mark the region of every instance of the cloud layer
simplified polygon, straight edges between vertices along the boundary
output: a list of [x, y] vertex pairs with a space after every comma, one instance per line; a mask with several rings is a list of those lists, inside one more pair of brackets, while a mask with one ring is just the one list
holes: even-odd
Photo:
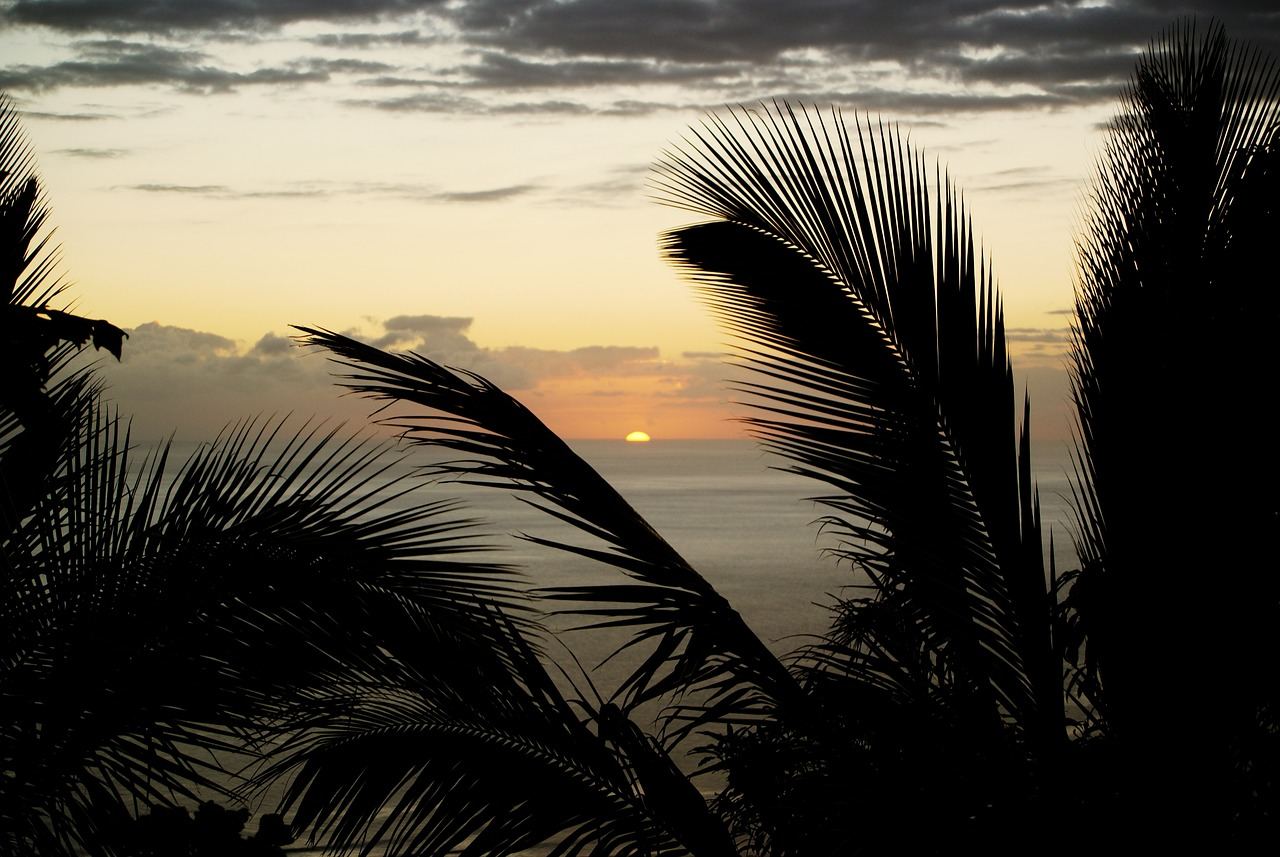
[[[789, 0], [463, 0], [363, 0], [357, 3], [334, 0], [12, 0], [2, 10], [8, 28], [38, 28], [75, 37], [69, 58], [43, 65], [26, 64], [0, 69], [0, 86], [28, 92], [75, 86], [165, 85], [186, 92], [220, 92], [248, 86], [294, 86], [342, 79], [371, 93], [346, 100], [352, 106], [423, 112], [634, 115], [672, 107], [688, 108], [763, 97], [792, 97], [918, 114], [1056, 108], [1102, 102], [1112, 98], [1150, 38], [1178, 18], [1207, 11], [1180, 0], [1114, 0], [1110, 3], [1025, 0]], [[1280, 46], [1280, 14], [1272, 0], [1215, 2], [1212, 11], [1236, 36], [1246, 36], [1274, 54]], [[274, 58], [283, 43], [298, 53], [290, 60], [239, 65], [216, 60], [214, 45], [255, 43], [270, 33]]]
[[[289, 413], [330, 416], [362, 424], [374, 407], [369, 402], [341, 394], [334, 385], [332, 364], [321, 354], [298, 349], [288, 337], [268, 332], [247, 350], [221, 335], [151, 322], [132, 328], [122, 363], [104, 360], [98, 363], [109, 386], [109, 395], [134, 422], [136, 436], [152, 440], [176, 431], [183, 440], [210, 439], [224, 424], [246, 416]], [[655, 347], [601, 345], [565, 350], [513, 346], [484, 348], [469, 337], [471, 318], [404, 314], [379, 323], [376, 332], [351, 332], [378, 347], [399, 352], [413, 351], [448, 366], [480, 374], [507, 390], [533, 402], [546, 401], [554, 425], [556, 407], [568, 397], [576, 400], [575, 408], [598, 396], [642, 396], [665, 401], [664, 407], [724, 408], [725, 393], [718, 381], [725, 373], [719, 362], [697, 357], [676, 362], [663, 360]], [[591, 405], [603, 413], [613, 404]]]

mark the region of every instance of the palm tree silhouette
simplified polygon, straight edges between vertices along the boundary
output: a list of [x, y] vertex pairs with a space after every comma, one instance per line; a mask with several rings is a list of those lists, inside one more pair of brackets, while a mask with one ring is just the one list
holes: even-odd
[[[1248, 404], [1269, 385], [1276, 359], [1268, 340], [1280, 316], [1272, 244], [1280, 229], [1280, 68], [1211, 25], [1203, 35], [1184, 23], [1163, 35], [1137, 69], [1102, 161], [1089, 228], [1082, 239], [1072, 370], [1077, 419], [1076, 546], [1082, 564], [1066, 604], [1073, 627], [1074, 685], [1082, 693], [1088, 735], [1109, 746], [1123, 787], [1144, 819], [1202, 819], [1201, 824], [1168, 825], [1179, 846], [1212, 846], [1218, 831], [1276, 825], [1277, 691], [1275, 672], [1280, 587], [1265, 565], [1280, 525], [1276, 495], [1259, 489], [1280, 475], [1272, 426]], [[1207, 840], [1187, 843], [1183, 830]]]
[[[518, 402], [481, 377], [307, 327], [302, 341], [330, 350], [351, 390], [422, 409], [389, 420], [413, 441], [454, 453], [435, 475], [515, 491], [591, 541], [530, 540], [617, 568], [620, 579], [532, 593], [590, 627], [627, 631], [635, 666], [607, 695], [550, 656], [550, 641], [507, 569], [475, 560], [470, 528], [444, 504], [389, 505], [417, 484], [388, 451], [312, 426], [290, 434], [276, 421], [240, 423], [167, 477], [168, 446], [134, 467], [126, 425], [103, 403], [93, 374], [70, 363], [86, 341], [120, 354], [123, 331], [52, 306], [60, 292], [38, 187], [11, 107], [0, 104], [0, 257], [5, 258], [0, 420], [0, 854], [118, 853], [121, 823], [147, 809], [226, 790], [229, 760], [262, 759], [254, 783], [286, 782], [282, 804], [296, 830], [338, 852], [510, 854], [547, 842], [554, 855], [933, 853], [964, 843], [995, 853], [1060, 852], [1138, 838], [1154, 850], [1231, 850], [1276, 830], [1280, 698], [1274, 669], [1280, 592], [1264, 560], [1280, 525], [1272, 431], [1253, 406], [1275, 363], [1268, 336], [1280, 320], [1271, 244], [1280, 233], [1280, 70], [1211, 26], [1177, 25], [1140, 61], [1101, 163], [1083, 239], [1072, 367], [1078, 430], [1074, 533], [1080, 567], [1061, 574], [1043, 557], [1025, 402], [1016, 402], [1000, 303], [959, 194], [891, 126], [783, 104], [713, 116], [659, 163], [655, 183], [663, 200], [712, 219], [667, 233], [662, 246], [740, 343], [753, 433], [791, 469], [826, 485], [824, 525], [860, 594], [838, 600], [824, 638], [781, 660], [760, 641], [729, 603], [598, 474]], [[708, 800], [674, 761], [691, 747], [725, 785]], [[645, 705], [665, 704], [652, 734]]]
[[[1044, 561], [1025, 404], [1016, 403], [1000, 302], [959, 196], [892, 127], [781, 103], [710, 118], [658, 164], [656, 186], [664, 201], [713, 219], [665, 234], [662, 247], [741, 344], [752, 430], [790, 469], [827, 485], [825, 526], [865, 594], [840, 599], [824, 639], [782, 661], [769, 652], [726, 601], [599, 476], [521, 404], [481, 377], [413, 355], [392, 355], [323, 329], [301, 328], [304, 343], [327, 349], [341, 366], [340, 384], [367, 396], [421, 409], [389, 420], [413, 441], [457, 454], [437, 472], [458, 482], [514, 489], [597, 544], [529, 539], [616, 567], [624, 580], [537, 593], [593, 627], [630, 629], [639, 664], [604, 700], [550, 678], [523, 630], [510, 625], [484, 668], [459, 675], [418, 650], [347, 718], [313, 732], [281, 754], [275, 772], [297, 773], [287, 800], [297, 823], [340, 852], [374, 839], [394, 853], [506, 854], [550, 839], [553, 854], [730, 854], [931, 853], [974, 843], [991, 853], [1060, 852], [1138, 838], [1152, 848], [1232, 850], [1277, 826], [1277, 583], [1263, 560], [1278, 533], [1273, 432], [1252, 406], [1269, 380], [1277, 306], [1272, 244], [1279, 233], [1280, 70], [1212, 25], [1202, 32], [1186, 22], [1162, 35], [1138, 64], [1098, 172], [1081, 257], [1072, 369], [1078, 426], [1074, 537], [1082, 565], [1062, 575]], [[689, 741], [727, 784], [708, 802], [681, 775], [670, 754]], [[665, 699], [656, 737], [645, 733], [639, 705]]]
[[55, 254], [43, 229], [47, 211], [13, 107], [0, 101], [0, 253], [6, 302], [0, 305], [0, 693], [0, 855], [127, 854], [127, 820], [150, 809], [233, 792], [235, 770], [317, 718], [337, 715], [309, 690], [358, 681], [360, 665], [382, 657], [379, 646], [397, 630], [425, 624], [457, 650], [493, 650], [490, 614], [501, 603], [519, 617], [506, 569], [472, 559], [479, 544], [446, 502], [402, 509], [387, 505], [416, 483], [387, 445], [360, 442], [318, 425], [287, 432], [281, 421], [248, 421], [232, 427], [172, 473], [167, 443], [136, 465], [126, 424], [103, 403], [92, 369], [71, 364], [81, 345], [90, 340], [119, 356], [124, 331], [53, 306], [63, 291]]

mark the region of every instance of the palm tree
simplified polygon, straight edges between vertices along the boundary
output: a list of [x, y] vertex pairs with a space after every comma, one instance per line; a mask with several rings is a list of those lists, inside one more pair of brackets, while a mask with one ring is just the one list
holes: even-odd
[[[401, 511], [387, 503], [416, 485], [387, 452], [312, 426], [290, 436], [275, 422], [240, 424], [166, 478], [167, 447], [134, 469], [125, 425], [102, 404], [92, 373], [67, 366], [74, 349], [90, 340], [119, 353], [118, 328], [60, 312], [38, 189], [10, 108], [0, 108], [0, 234], [12, 279], [0, 339], [8, 378], [0, 405], [0, 853], [116, 853], [121, 822], [144, 809], [226, 789], [227, 759], [265, 759], [257, 784], [289, 778], [282, 803], [297, 830], [338, 852], [509, 854], [548, 841], [555, 855], [930, 853], [970, 843], [998, 853], [1106, 847], [1107, 835], [1219, 850], [1275, 830], [1277, 797], [1276, 583], [1257, 564], [1278, 528], [1277, 501], [1255, 489], [1277, 470], [1262, 418], [1245, 411], [1273, 358], [1263, 337], [1280, 319], [1266, 254], [1277, 230], [1280, 70], [1221, 33], [1176, 26], [1140, 62], [1102, 162], [1082, 251], [1072, 378], [1078, 421], [1075, 541], [1082, 566], [1060, 576], [1044, 559], [1026, 427], [1029, 404], [1016, 403], [999, 299], [958, 194], [891, 127], [783, 104], [713, 116], [657, 166], [661, 197], [712, 220], [667, 233], [662, 245], [740, 342], [753, 432], [793, 470], [827, 485], [825, 524], [862, 594], [838, 600], [825, 637], [781, 660], [766, 648], [727, 601], [598, 475], [521, 404], [482, 378], [412, 355], [392, 355], [323, 329], [303, 328], [304, 342], [330, 350], [351, 390], [423, 409], [389, 420], [413, 441], [454, 453], [435, 475], [518, 492], [592, 541], [531, 540], [613, 566], [622, 579], [533, 593], [591, 627], [628, 631], [636, 666], [604, 695], [581, 672], [556, 666], [509, 570], [475, 561], [469, 529], [440, 502]], [[707, 801], [672, 759], [691, 745], [726, 785]], [[642, 705], [667, 703], [652, 735]]]
[[[1277, 475], [1270, 433], [1252, 407], [1274, 361], [1266, 335], [1280, 320], [1270, 256], [1277, 228], [1280, 77], [1276, 64], [1228, 40], [1219, 26], [1178, 25], [1161, 37], [1139, 63], [1101, 163], [1082, 249], [1072, 374], [1078, 417], [1075, 541], [1082, 566], [1059, 577], [1042, 555], [1040, 515], [1029, 462], [1028, 403], [1016, 404], [999, 298], [960, 197], [891, 126], [783, 104], [712, 116], [656, 167], [663, 200], [712, 219], [664, 235], [664, 249], [740, 343], [753, 433], [792, 470], [827, 485], [825, 525], [864, 594], [839, 600], [823, 640], [778, 660], [718, 593], [590, 468], [526, 408], [483, 378], [412, 355], [392, 355], [323, 329], [302, 327], [303, 342], [331, 352], [347, 389], [419, 409], [388, 420], [413, 442], [456, 453], [437, 473], [460, 482], [516, 490], [595, 544], [530, 539], [618, 568], [624, 580], [537, 593], [592, 627], [630, 629], [639, 664], [604, 698], [550, 678], [521, 629], [511, 625], [476, 677], [406, 648], [389, 653], [403, 669], [356, 707], [360, 713], [311, 732], [280, 755], [275, 772], [298, 773], [285, 805], [334, 850], [354, 850], [369, 832], [392, 853], [506, 854], [548, 839], [557, 854], [728, 854], [931, 853], [966, 843], [1001, 853], [1105, 847], [1109, 836], [1222, 851], [1277, 823], [1277, 583], [1260, 563], [1280, 521], [1268, 478]], [[670, 753], [690, 741], [727, 784], [707, 802], [680, 777]], [[666, 700], [656, 735], [645, 734], [638, 706]]]
[[[119, 355], [124, 332], [104, 321], [84, 319], [52, 305], [62, 293], [54, 252], [43, 229], [47, 213], [13, 107], [0, 101], [0, 252], [6, 301], [0, 307], [0, 681], [0, 855], [123, 854], [126, 822], [136, 814], [213, 794], [234, 797], [235, 770], [315, 720], [338, 716], [313, 689], [360, 682], [362, 666], [379, 661], [383, 637], [422, 625], [456, 651], [495, 649], [506, 632], [490, 628], [493, 605], [513, 602], [508, 570], [474, 558], [481, 545], [447, 501], [401, 508], [389, 504], [418, 483], [389, 446], [344, 438], [337, 429], [306, 425], [290, 434], [280, 421], [246, 421], [230, 428], [173, 472], [167, 443], [136, 465], [126, 424], [103, 403], [92, 370], [69, 365], [78, 348], [89, 340]], [[511, 603], [512, 628], [527, 623]]]
[[1280, 533], [1280, 506], [1269, 486], [1280, 473], [1272, 428], [1251, 403], [1270, 385], [1276, 359], [1270, 341], [1280, 317], [1273, 249], [1280, 220], [1280, 67], [1211, 26], [1202, 34], [1187, 22], [1162, 35], [1135, 73], [1100, 166], [1089, 226], [1082, 239], [1072, 367], [1078, 431], [1076, 547], [1082, 563], [1068, 603], [1079, 649], [1074, 677], [1087, 701], [1088, 734], [1111, 747], [1123, 786], [1145, 818], [1203, 818], [1190, 832], [1200, 835], [1276, 825], [1280, 686], [1275, 677], [1280, 589], [1265, 560]]
[[[605, 542], [605, 549], [545, 542], [618, 567], [630, 581], [546, 591], [601, 627], [630, 627], [651, 650], [603, 706], [578, 703], [594, 741], [579, 737], [576, 747], [631, 756], [611, 735], [641, 733], [628, 716], [652, 699], [679, 700], [664, 715], [665, 753], [694, 732], [720, 727], [702, 751], [729, 779], [711, 812], [700, 802], [696, 835], [684, 834], [685, 804], [673, 816], [657, 800], [673, 787], [636, 776], [630, 793], [686, 853], [723, 853], [730, 836], [750, 852], [788, 854], [887, 847], [922, 810], [949, 823], [914, 832], [913, 849], [930, 848], [997, 813], [1002, 822], [1040, 801], [1032, 771], [1054, 767], [1065, 743], [1061, 668], [1048, 631], [1052, 619], [1024, 431], [1020, 444], [1011, 428], [1015, 405], [1001, 312], [956, 196], [946, 187], [934, 207], [922, 160], [893, 132], [781, 107], [712, 121], [686, 150], [674, 152], [658, 167], [670, 200], [722, 220], [675, 231], [664, 240], [670, 257], [695, 273], [708, 301], [752, 346], [744, 359], [767, 379], [750, 387], [767, 415], [752, 422], [765, 444], [836, 490], [825, 525], [842, 536], [841, 556], [862, 573], [874, 596], [842, 601], [826, 641], [799, 653], [790, 669], [766, 648], [725, 600], [592, 470], [520, 404], [483, 379], [447, 369], [417, 355], [393, 356], [324, 330], [303, 329], [307, 343], [327, 348], [352, 371], [340, 383], [368, 396], [414, 403], [440, 415], [391, 421], [415, 441], [466, 456], [439, 469], [460, 482], [531, 491], [550, 514]], [[391, 788], [407, 769], [424, 778], [431, 755], [369, 752], [358, 779], [386, 784], [364, 812], [413, 815]], [[354, 808], [314, 785], [305, 798], [348, 821]], [[432, 817], [461, 814], [456, 789], [432, 804]], [[866, 813], [883, 826], [855, 831], [846, 820]], [[417, 841], [391, 839], [391, 850], [428, 851]], [[470, 833], [504, 823], [487, 815]], [[322, 749], [305, 764], [323, 768]], [[628, 853], [649, 853], [641, 840]]]

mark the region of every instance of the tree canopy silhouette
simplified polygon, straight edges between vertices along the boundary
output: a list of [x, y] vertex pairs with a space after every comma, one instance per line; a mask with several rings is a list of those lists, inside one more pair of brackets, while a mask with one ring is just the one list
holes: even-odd
[[174, 472], [167, 443], [138, 463], [124, 422], [104, 403], [93, 370], [71, 363], [78, 349], [90, 340], [119, 356], [125, 333], [107, 322], [78, 317], [62, 307], [56, 255], [43, 228], [47, 212], [12, 106], [0, 101], [0, 257], [6, 260], [0, 332], [0, 855], [131, 854], [133, 815], [210, 795], [234, 797], [237, 769], [320, 716], [335, 716], [307, 689], [357, 679], [359, 669], [397, 628], [428, 621], [435, 636], [488, 651], [494, 605], [509, 605], [520, 620], [507, 569], [472, 559], [480, 545], [448, 502], [399, 509], [388, 505], [416, 483], [390, 446], [345, 438], [335, 429], [312, 425], [289, 432], [281, 421], [246, 421], [229, 428]]
[[[9, 261], [0, 422], [0, 854], [124, 854], [130, 817], [229, 787], [226, 758], [259, 759], [252, 784], [285, 783], [280, 807], [296, 833], [336, 853], [507, 855], [542, 844], [554, 855], [805, 855], [951, 852], [1066, 853], [1132, 840], [1154, 850], [1236, 850], [1277, 833], [1280, 688], [1275, 669], [1280, 591], [1265, 559], [1280, 526], [1274, 435], [1258, 401], [1276, 365], [1269, 335], [1280, 321], [1272, 243], [1280, 232], [1280, 68], [1211, 26], [1182, 23], [1160, 36], [1137, 66], [1098, 168], [1082, 237], [1071, 365], [1077, 424], [1073, 536], [1080, 566], [1061, 572], [1044, 552], [1025, 401], [1017, 401], [1000, 299], [959, 191], [890, 125], [790, 103], [733, 109], [710, 117], [656, 165], [658, 197], [707, 219], [663, 235], [662, 248], [738, 342], [751, 432], [790, 469], [823, 485], [824, 527], [854, 587], [835, 601], [827, 633], [783, 659], [774, 655], [726, 600], [590, 466], [522, 404], [482, 377], [412, 354], [392, 354], [321, 328], [299, 328], [303, 344], [328, 350], [345, 388], [400, 409], [382, 419], [413, 443], [448, 452], [428, 476], [515, 492], [577, 535], [526, 539], [616, 569], [612, 580], [530, 591], [508, 569], [476, 560], [470, 527], [446, 502], [394, 507], [422, 476], [398, 471], [388, 451], [309, 426], [291, 435], [276, 421], [240, 423], [167, 477], [167, 445], [140, 468], [130, 465], [127, 428], [102, 403], [93, 373], [68, 364], [84, 342], [119, 353], [124, 332], [50, 305], [59, 293], [37, 185], [10, 107], [0, 108], [0, 255]], [[629, 673], [601, 694], [585, 674], [557, 661], [528, 598], [589, 628], [623, 633]], [[706, 797], [676, 762], [692, 751], [724, 786]]]
[[[1272, 431], [1252, 403], [1275, 366], [1267, 333], [1280, 321], [1271, 244], [1280, 232], [1276, 202], [1280, 91], [1278, 66], [1211, 26], [1180, 23], [1161, 36], [1137, 65], [1092, 190], [1082, 250], [1071, 365], [1077, 420], [1074, 538], [1081, 566], [1060, 575], [1041, 547], [1041, 517], [1030, 465], [1029, 402], [1016, 402], [1000, 299], [958, 191], [889, 125], [782, 103], [712, 115], [656, 166], [660, 199], [713, 219], [666, 233], [661, 245], [740, 344], [751, 431], [790, 469], [827, 485], [825, 526], [862, 592], [839, 600], [824, 639], [780, 661], [765, 648], [727, 602], [591, 469], [522, 405], [481, 377], [414, 355], [392, 355], [323, 329], [301, 328], [303, 342], [331, 352], [343, 386], [375, 399], [417, 407], [387, 420], [412, 441], [458, 454], [437, 472], [459, 482], [513, 489], [596, 543], [531, 540], [615, 566], [623, 582], [544, 590], [538, 595], [596, 628], [630, 628], [639, 663], [603, 703], [576, 699], [562, 728], [580, 730], [561, 765], [618, 765], [616, 818], [630, 838], [567, 814], [582, 798], [567, 789], [553, 810], [537, 776], [516, 815], [475, 811], [510, 799], [511, 781], [496, 777], [445, 790], [432, 748], [406, 740], [325, 781], [324, 748], [311, 748], [295, 760], [311, 777], [294, 795], [318, 827], [386, 819], [378, 832], [391, 852], [502, 854], [560, 828], [555, 854], [723, 854], [936, 853], [970, 842], [992, 853], [1065, 852], [1112, 836], [1157, 848], [1230, 850], [1277, 826], [1276, 581], [1262, 563], [1280, 520], [1274, 495], [1260, 492], [1277, 473]], [[678, 781], [669, 753], [688, 740], [727, 784], [708, 802]], [[485, 730], [475, 709], [464, 719], [486, 754], [470, 771], [499, 769], [520, 754], [509, 723]], [[378, 734], [426, 727], [415, 711], [386, 709]], [[667, 700], [655, 737], [646, 737], [637, 705]], [[442, 818], [468, 820], [441, 836]]]

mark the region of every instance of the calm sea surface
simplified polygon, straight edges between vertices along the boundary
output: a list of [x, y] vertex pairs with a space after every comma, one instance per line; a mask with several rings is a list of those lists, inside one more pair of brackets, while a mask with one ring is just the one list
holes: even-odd
[[[737, 608], [751, 627], [778, 651], [789, 650], [801, 641], [794, 636], [817, 633], [825, 627], [830, 596], [859, 581], [847, 567], [839, 567], [821, 550], [834, 544], [813, 523], [827, 511], [809, 498], [829, 492], [824, 484], [778, 470], [787, 462], [759, 450], [752, 441], [656, 441], [640, 443], [606, 440], [573, 441], [573, 449], [598, 470], [643, 517]], [[519, 533], [563, 539], [594, 547], [590, 539], [499, 490], [436, 483], [424, 485], [395, 503], [398, 507], [445, 498], [462, 500], [465, 515], [499, 548], [492, 558], [524, 567], [531, 586], [553, 586], [622, 579], [619, 572], [512, 537]], [[1052, 526], [1059, 569], [1070, 568], [1074, 560], [1069, 537], [1069, 457], [1064, 444], [1044, 444], [1032, 450], [1035, 474], [1039, 486], [1046, 547]], [[171, 473], [197, 447], [195, 443], [177, 443], [169, 459]], [[425, 450], [412, 450], [408, 462], [429, 462], [434, 454]]]
[[[808, 497], [826, 493], [825, 485], [774, 469], [786, 463], [759, 451], [751, 441], [655, 441], [645, 444], [616, 441], [577, 441], [572, 444], [687, 560], [727, 598], [762, 639], [781, 655], [794, 649], [827, 626], [830, 597], [858, 581], [852, 572], [822, 554], [822, 546], [831, 546], [812, 523], [825, 511]], [[501, 491], [431, 483], [396, 502], [403, 505], [449, 497], [463, 500], [466, 514], [502, 548], [493, 558], [524, 567], [532, 586], [553, 586], [595, 581], [622, 581], [621, 573], [511, 537], [514, 532], [563, 539], [590, 546], [592, 541]], [[1073, 567], [1068, 530], [1069, 458], [1064, 444], [1044, 444], [1033, 451], [1036, 478], [1039, 484], [1046, 543], [1052, 525], [1060, 570]], [[603, 660], [617, 641], [594, 632], [568, 632], [560, 635], [588, 669]], [[592, 673], [593, 682], [606, 694], [624, 676], [626, 664], [613, 662]], [[196, 444], [177, 444], [171, 462], [180, 464]], [[414, 451], [410, 460], [428, 462], [428, 452]]]

